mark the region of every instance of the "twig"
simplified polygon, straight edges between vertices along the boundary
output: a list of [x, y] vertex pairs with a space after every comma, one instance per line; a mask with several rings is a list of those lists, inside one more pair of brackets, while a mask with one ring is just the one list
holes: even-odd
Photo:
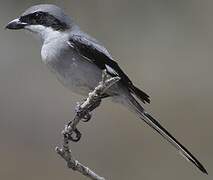
[[64, 143], [61, 149], [57, 147], [56, 146], [56, 151], [67, 163], [68, 168], [70, 168], [75, 171], [77, 171], [93, 180], [104, 180], [106, 179], [98, 175], [90, 169], [76, 160], [74, 158], [71, 153], [71, 149], [70, 151], [69, 146], [68, 142], [69, 143], [68, 139], [64, 138]]
[[[76, 110], [76, 114], [73, 120], [68, 123], [69, 124], [64, 127], [66, 128], [62, 131], [63, 137], [63, 143], [62, 148], [56, 147], [55, 149], [58, 154], [67, 162], [67, 166], [75, 171], [77, 171], [84, 175], [93, 180], [104, 180], [106, 179], [98, 175], [93, 171], [76, 160], [74, 158], [69, 147], [69, 140], [74, 141], [76, 142], [80, 140], [81, 136], [81, 134], [77, 127], [78, 123], [85, 118], [87, 122], [91, 117], [90, 112], [91, 112], [100, 105], [101, 101], [101, 99], [108, 88], [109, 88], [121, 79], [118, 77], [109, 77], [106, 72], [105, 69], [102, 74], [102, 80], [96, 88], [90, 93], [89, 93], [88, 97], [82, 104], [78, 104]], [[74, 133], [76, 138], [72, 137]]]

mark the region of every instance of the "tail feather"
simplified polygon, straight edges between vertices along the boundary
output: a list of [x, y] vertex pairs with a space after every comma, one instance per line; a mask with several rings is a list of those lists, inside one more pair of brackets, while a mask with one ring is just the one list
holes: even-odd
[[151, 127], [155, 130], [164, 138], [174, 146], [180, 153], [182, 155], [189, 161], [193, 163], [196, 167], [200, 169], [203, 173], [208, 174], [206, 170], [202, 164], [189, 152], [186, 148], [173, 137], [160, 123], [144, 110], [144, 109], [136, 100], [131, 94], [129, 98], [128, 98], [130, 102], [129, 103], [130, 107], [134, 112], [138, 114], [140, 118], [144, 121]]

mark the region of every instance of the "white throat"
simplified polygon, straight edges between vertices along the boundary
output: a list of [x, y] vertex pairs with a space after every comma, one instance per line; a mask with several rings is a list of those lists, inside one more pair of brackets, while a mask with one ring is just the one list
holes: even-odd
[[63, 32], [54, 30], [54, 29], [50, 27], [46, 27], [42, 25], [28, 25], [30, 26], [26, 26], [25, 29], [32, 33], [36, 38], [42, 40], [42, 43], [47, 43], [53, 40], [58, 38], [59, 37], [63, 34]]

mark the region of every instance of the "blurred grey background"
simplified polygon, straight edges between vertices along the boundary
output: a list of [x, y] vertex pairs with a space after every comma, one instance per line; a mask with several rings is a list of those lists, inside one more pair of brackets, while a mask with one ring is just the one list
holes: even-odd
[[84, 180], [83, 176], [66, 168], [65, 162], [54, 152], [54, 148], [61, 143], [61, 131], [65, 123], [74, 116], [74, 109], [76, 101], [82, 100], [82, 97], [73, 94], [62, 86], [41, 62], [39, 44], [29, 35], [20, 31], [13, 32], [4, 30], [5, 24], [17, 16], [29, 6], [40, 3], [54, 3], [64, 8], [68, 14], [72, 15], [81, 28], [104, 43], [114, 57], [135, 83], [151, 96], [151, 104], [145, 106], [154, 116], [159, 118], [161, 123], [201, 161], [207, 169], [210, 175], [206, 177], [191, 164], [186, 162], [170, 145], [127, 110], [106, 100], [101, 107], [97, 109], [93, 118], [89, 123], [81, 123], [80, 130], [84, 133], [81, 141], [72, 145], [73, 154], [77, 159], [108, 179], [130, 180], [143, 179], [179, 179], [195, 180], [202, 179], [213, 179], [213, 144], [212, 121], [213, 111], [212, 107], [213, 101], [213, 59], [213, 0], [135, 0], [131, 1], [123, 0], [89, 0], [43, 1], [8, 0], [3, 2], [0, 7], [0, 109], [0, 178], [7, 180], [13, 179], [22, 180], [50, 180], [67, 179]]

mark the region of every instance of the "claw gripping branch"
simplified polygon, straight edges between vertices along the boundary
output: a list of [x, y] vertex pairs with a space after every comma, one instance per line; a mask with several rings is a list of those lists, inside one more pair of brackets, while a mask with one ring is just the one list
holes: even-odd
[[75, 171], [77, 171], [84, 175], [93, 180], [104, 180], [106, 179], [98, 175], [87, 167], [82, 164], [76, 160], [74, 158], [71, 153], [71, 151], [69, 147], [69, 141], [71, 141], [75, 142], [79, 141], [82, 135], [80, 131], [77, 128], [78, 123], [81, 121], [86, 122], [90, 120], [91, 118], [91, 112], [95, 109], [101, 104], [101, 100], [106, 90], [112, 86], [120, 80], [120, 77], [108, 77], [107, 73], [105, 69], [102, 74], [102, 80], [94, 90], [90, 93], [89, 94], [86, 100], [82, 103], [77, 105], [76, 110], [76, 114], [73, 120], [71, 121], [67, 124], [62, 132], [63, 136], [63, 144], [61, 148], [57, 147], [55, 149], [58, 154], [67, 162], [67, 166]]

